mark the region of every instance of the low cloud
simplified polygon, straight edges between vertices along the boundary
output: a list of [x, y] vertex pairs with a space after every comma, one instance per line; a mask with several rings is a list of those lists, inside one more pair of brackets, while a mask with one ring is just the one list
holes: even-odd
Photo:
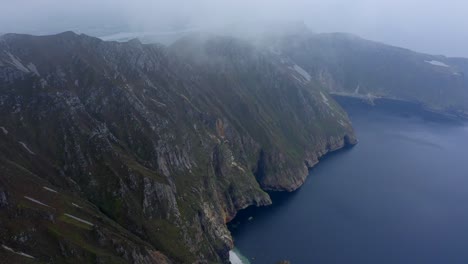
[[98, 33], [105, 30], [114, 31], [119, 29], [160, 31], [196, 27], [207, 27], [220, 26], [241, 21], [270, 20], [302, 20], [317, 32], [341, 31], [357, 34], [367, 38], [426, 52], [451, 55], [468, 56], [468, 33], [464, 27], [468, 21], [464, 11], [468, 9], [468, 2], [457, 0], [434, 1], [420, 0], [329, 0], [325, 1], [309, 0], [175, 0], [168, 1], [154, 0], [83, 0], [79, 1], [65, 0], [0, 0], [0, 8], [2, 12], [0, 19], [0, 32], [19, 32], [41, 34], [70, 30], [83, 31], [89, 33]]

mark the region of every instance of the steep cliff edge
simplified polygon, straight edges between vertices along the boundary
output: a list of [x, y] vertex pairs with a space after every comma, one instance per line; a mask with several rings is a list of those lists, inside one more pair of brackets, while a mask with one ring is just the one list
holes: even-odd
[[288, 61], [280, 60], [269, 52], [256, 48], [238, 39], [199, 34], [179, 40], [170, 47], [173, 54], [190, 65], [200, 76], [205, 76], [210, 85], [204, 86], [226, 113], [226, 120], [238, 130], [250, 135], [261, 146], [255, 159], [254, 172], [263, 190], [294, 191], [304, 182], [309, 168], [315, 165], [320, 157], [328, 152], [356, 142], [351, 125], [345, 112], [314, 80], [296, 68]]
[[305, 181], [308, 166], [313, 166], [321, 155], [356, 141], [346, 114], [320, 86], [298, 69], [239, 40], [210, 36], [194, 36], [183, 39], [167, 48], [159, 45], [144, 45], [137, 41], [124, 43], [106, 42], [83, 35], [67, 32], [59, 35], [38, 37], [9, 34], [0, 38], [0, 183], [1, 244], [10, 249], [2, 251], [10, 260], [81, 263], [85, 262], [180, 263], [226, 263], [232, 239], [225, 225], [241, 209], [251, 205], [266, 205], [272, 202], [264, 190], [295, 190]]

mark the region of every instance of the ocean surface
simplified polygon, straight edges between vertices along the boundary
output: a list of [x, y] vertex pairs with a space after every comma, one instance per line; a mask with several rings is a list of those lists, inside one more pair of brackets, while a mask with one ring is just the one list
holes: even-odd
[[294, 193], [273, 194], [274, 206], [259, 208], [249, 208], [240, 212], [230, 224], [230, 229], [234, 237], [237, 255], [242, 255], [252, 263], [273, 264], [281, 260], [290, 260], [292, 264], [315, 264], [338, 263], [352, 264], [375, 263], [406, 263], [410, 264], [431, 263], [468, 263], [468, 125], [462, 122], [451, 121], [423, 111], [417, 106], [385, 101], [374, 107], [341, 98], [342, 104], [348, 112], [354, 125], [359, 142], [356, 146], [328, 155], [312, 170], [304, 186]]

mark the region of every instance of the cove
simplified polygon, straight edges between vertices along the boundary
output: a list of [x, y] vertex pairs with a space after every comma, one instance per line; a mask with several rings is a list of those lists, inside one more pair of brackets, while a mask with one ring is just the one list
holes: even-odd
[[229, 225], [236, 247], [251, 263], [272, 264], [282, 260], [290, 260], [292, 264], [325, 263], [468, 263], [468, 125], [460, 121], [447, 120], [410, 104], [387, 101], [380, 102], [377, 106], [370, 106], [351, 99], [340, 98], [340, 102], [348, 112], [353, 123], [359, 142], [355, 147], [339, 151], [327, 156], [312, 170], [305, 184], [295, 193], [272, 193], [273, 206], [259, 208], [248, 208], [240, 212]]

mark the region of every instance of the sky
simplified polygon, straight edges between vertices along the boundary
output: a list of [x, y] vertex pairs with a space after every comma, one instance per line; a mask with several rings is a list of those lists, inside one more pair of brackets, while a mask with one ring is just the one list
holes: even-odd
[[125, 29], [136, 31], [164, 31], [185, 28], [197, 28], [221, 26], [238, 22], [264, 20], [285, 20], [304, 21], [314, 32], [344, 32], [356, 34], [365, 38], [428, 53], [468, 57], [468, 1], [455, 0], [306, 0], [131, 0], [0, 0], [0, 33], [13, 32], [43, 34], [72, 30], [98, 35]]

